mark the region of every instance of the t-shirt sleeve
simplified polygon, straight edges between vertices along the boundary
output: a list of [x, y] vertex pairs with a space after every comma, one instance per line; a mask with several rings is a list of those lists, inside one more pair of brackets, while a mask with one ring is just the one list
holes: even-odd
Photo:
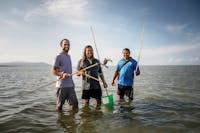
[[120, 68], [119, 61], [116, 67], [116, 71], [119, 72]]
[[60, 60], [59, 56], [56, 56], [54, 60], [53, 59], [53, 63], [52, 66], [57, 67], [59, 67], [60, 61]]

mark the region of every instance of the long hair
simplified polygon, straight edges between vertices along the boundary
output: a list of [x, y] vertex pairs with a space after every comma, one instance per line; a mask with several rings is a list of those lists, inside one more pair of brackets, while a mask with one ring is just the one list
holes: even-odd
[[88, 46], [85, 46], [83, 54], [81, 61], [81, 66], [82, 66], [84, 62], [87, 58], [86, 54], [86, 50], [87, 48], [91, 48], [93, 50], [92, 46], [90, 45], [86, 45]]

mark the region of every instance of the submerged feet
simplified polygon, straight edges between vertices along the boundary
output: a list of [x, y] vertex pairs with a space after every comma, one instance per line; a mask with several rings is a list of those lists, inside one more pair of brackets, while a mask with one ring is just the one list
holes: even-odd
[[101, 105], [99, 104], [96, 105], [96, 110], [100, 110], [101, 109]]
[[[70, 106], [70, 110], [74, 112], [75, 113], [77, 113], [79, 109], [78, 106], [79, 105], [75, 106]], [[62, 107], [60, 106], [56, 106], [56, 111], [58, 112], [62, 112]]]
[[57, 104], [56, 109], [56, 111], [59, 112], [63, 111], [62, 110], [62, 106], [58, 106]]

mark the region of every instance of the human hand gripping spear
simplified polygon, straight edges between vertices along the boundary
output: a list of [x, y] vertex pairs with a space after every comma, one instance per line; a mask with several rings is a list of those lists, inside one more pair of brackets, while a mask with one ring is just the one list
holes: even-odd
[[[23, 95], [31, 94], [38, 90], [42, 88], [44, 88], [55, 83], [56, 82], [63, 79], [63, 78], [60, 77], [59, 79], [52, 81], [46, 84], [36, 88], [32, 90], [25, 93], [23, 93], [19, 96], [21, 97], [25, 96]], [[101, 65], [106, 66], [106, 65], [108, 61], [106, 58], [103, 62], [103, 63], [98, 62], [100, 63], [96, 63], [87, 67], [75, 72], [71, 74], [68, 74], [68, 77], [72, 76], [78, 73], [86, 70], [94, 67], [100, 64]]]

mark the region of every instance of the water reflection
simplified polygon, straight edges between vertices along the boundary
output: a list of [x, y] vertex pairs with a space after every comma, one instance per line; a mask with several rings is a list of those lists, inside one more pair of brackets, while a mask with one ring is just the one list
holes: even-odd
[[88, 108], [84, 108], [80, 109], [78, 113], [72, 112], [73, 111], [67, 112], [59, 112], [58, 115], [57, 124], [64, 129], [64, 132], [69, 133], [73, 133], [77, 132], [82, 133], [95, 133], [99, 132], [99, 124], [97, 124], [99, 120], [103, 119], [103, 112], [99, 110], [92, 109], [87, 107]]
[[75, 133], [77, 129], [77, 125], [78, 126], [76, 123], [75, 118], [75, 113], [71, 112], [67, 112], [67, 114], [63, 112], [58, 112], [57, 122], [58, 126], [63, 128], [64, 130], [64, 132]]

